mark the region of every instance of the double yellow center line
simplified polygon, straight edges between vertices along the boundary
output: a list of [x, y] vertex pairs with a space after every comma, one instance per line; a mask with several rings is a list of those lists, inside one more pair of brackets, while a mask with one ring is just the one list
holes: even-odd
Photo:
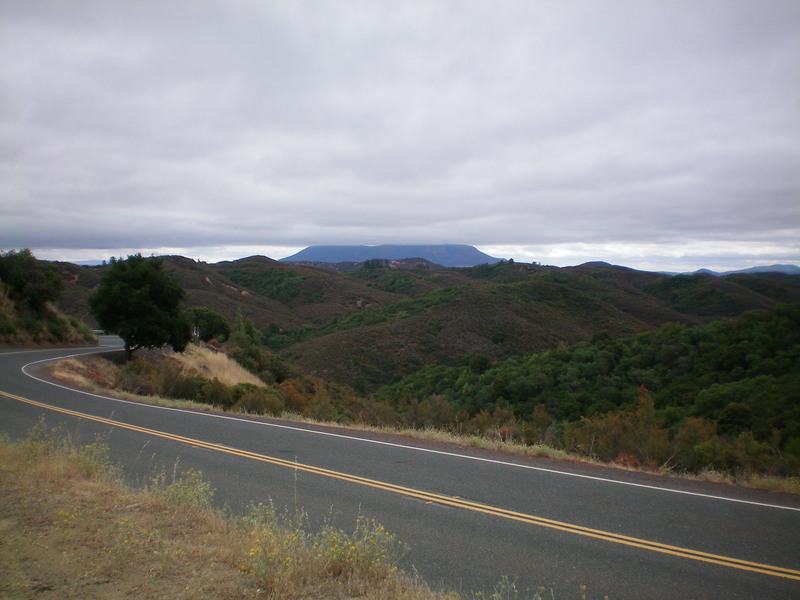
[[1, 391], [0, 395], [11, 399], [56, 412], [193, 446], [308, 473], [340, 480], [421, 500], [425, 502], [462, 509], [524, 523], [669, 555], [782, 578], [800, 581], [800, 571], [776, 566], [752, 562], [650, 541], [544, 518], [470, 501], [457, 497], [432, 493], [340, 472], [286, 460], [218, 444], [112, 420], [46, 404]]

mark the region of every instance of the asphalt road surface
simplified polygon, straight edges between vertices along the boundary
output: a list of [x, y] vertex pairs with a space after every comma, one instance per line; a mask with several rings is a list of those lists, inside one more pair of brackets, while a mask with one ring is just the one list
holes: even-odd
[[237, 513], [253, 503], [272, 501], [279, 509], [306, 511], [312, 528], [327, 522], [351, 531], [358, 515], [376, 519], [408, 546], [400, 567], [417, 572], [434, 588], [491, 592], [504, 576], [515, 582], [521, 599], [531, 597], [542, 586], [558, 600], [578, 598], [641, 599], [800, 599], [800, 497], [550, 460], [529, 458], [392, 436], [274, 420], [161, 408], [78, 392], [49, 382], [44, 368], [48, 359], [98, 350], [0, 350], [0, 429], [14, 439], [23, 437], [42, 418], [49, 425], [61, 424], [72, 434], [88, 442], [101, 436], [132, 483], [142, 484], [161, 471], [200, 469], [215, 489], [215, 502]]

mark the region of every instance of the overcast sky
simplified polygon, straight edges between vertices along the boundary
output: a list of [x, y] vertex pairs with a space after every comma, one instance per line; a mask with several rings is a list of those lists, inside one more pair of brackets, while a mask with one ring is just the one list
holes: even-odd
[[222, 0], [214, 1], [0, 0], [0, 250], [30, 247], [39, 258], [71, 260], [172, 253], [212, 262], [258, 254], [279, 258], [315, 244], [465, 243], [498, 257], [563, 266], [596, 259], [648, 270], [726, 269], [777, 263], [800, 264], [800, 3], [796, 0], [594, 0], [318, 1]]

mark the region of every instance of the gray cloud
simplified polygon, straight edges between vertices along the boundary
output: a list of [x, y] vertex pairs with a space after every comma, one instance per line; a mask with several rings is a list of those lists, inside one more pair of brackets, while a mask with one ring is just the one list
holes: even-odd
[[0, 167], [0, 248], [31, 247], [55, 259], [90, 250], [182, 248], [191, 256], [232, 258], [241, 249], [295, 247], [325, 243], [471, 243], [522, 259], [609, 259], [635, 266], [670, 259], [676, 266], [698, 260], [800, 262], [800, 118], [798, 114], [800, 5], [790, 1], [580, 2], [366, 2], [328, 3], [306, 2], [127, 3], [5, 0], [0, 6]]

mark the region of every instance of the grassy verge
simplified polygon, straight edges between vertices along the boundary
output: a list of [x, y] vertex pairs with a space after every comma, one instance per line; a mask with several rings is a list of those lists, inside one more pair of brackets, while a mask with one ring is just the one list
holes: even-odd
[[[254, 506], [244, 516], [234, 518], [210, 507], [214, 491], [198, 471], [156, 475], [146, 489], [132, 489], [122, 483], [102, 441], [78, 447], [62, 430], [48, 431], [38, 425], [23, 443], [0, 442], [0, 598], [16, 600], [46, 597], [118, 600], [123, 598], [235, 600], [239, 599], [400, 600], [462, 600], [457, 593], [433, 591], [420, 581], [399, 571], [396, 565], [404, 547], [377, 522], [360, 517], [351, 533], [327, 526], [312, 534], [302, 515], [281, 515], [269, 504]], [[492, 593], [472, 596], [476, 600], [523, 600], [513, 581], [503, 578]], [[531, 600], [553, 596], [542, 588]]]
[[156, 476], [147, 490], [134, 490], [121, 484], [101, 442], [79, 448], [60, 432], [48, 433], [37, 427], [25, 442], [0, 445], [0, 505], [2, 512], [0, 555], [0, 596], [12, 599], [35, 598], [48, 591], [57, 597], [106, 598], [282, 598], [454, 600], [457, 596], [432, 592], [421, 583], [398, 573], [395, 563], [399, 543], [377, 523], [360, 519], [352, 534], [329, 527], [312, 536], [299, 518], [284, 518], [269, 506], [256, 506], [243, 518], [233, 519], [209, 507], [213, 491], [198, 471]]
[[[14, 443], [0, 438], [0, 595], [7, 600], [26, 600], [43, 597], [118, 600], [124, 598], [234, 600], [264, 599], [345, 600], [464, 600], [463, 594], [433, 591], [421, 581], [398, 570], [397, 563], [405, 547], [376, 521], [359, 517], [351, 534], [328, 525], [313, 534], [304, 516], [281, 514], [270, 503], [253, 506], [243, 516], [233, 517], [211, 507], [214, 491], [198, 470], [156, 474], [145, 489], [132, 489], [121, 481], [118, 468], [109, 462], [107, 446], [101, 441], [79, 447], [63, 430], [47, 430], [38, 424], [25, 441]], [[525, 596], [511, 579], [502, 577], [492, 592], [473, 594], [471, 600], [543, 600], [554, 596], [544, 588]], [[586, 598], [585, 588], [580, 588], [578, 598]]]

